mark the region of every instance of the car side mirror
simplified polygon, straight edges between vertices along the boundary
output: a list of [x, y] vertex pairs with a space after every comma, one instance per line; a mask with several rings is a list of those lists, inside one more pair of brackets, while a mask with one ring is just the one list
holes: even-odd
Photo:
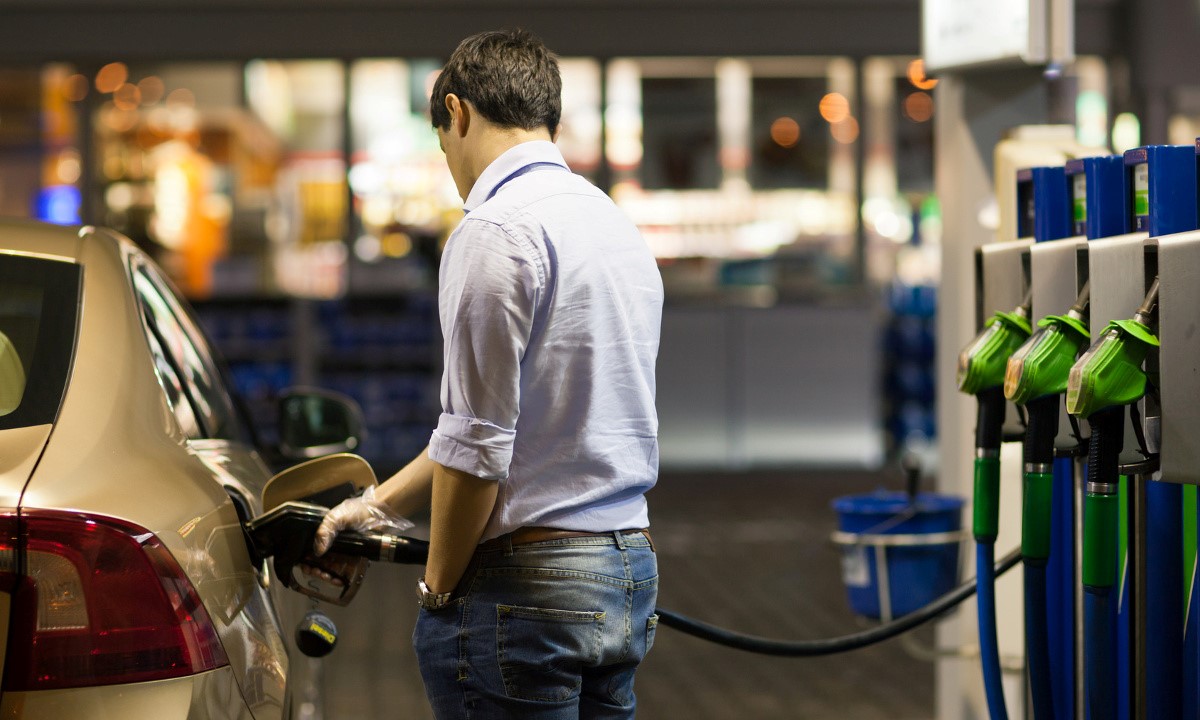
[[286, 459], [302, 460], [338, 453], [355, 451], [360, 445], [363, 433], [362, 413], [355, 401], [345, 395], [321, 389], [299, 388], [286, 390], [278, 400], [279, 451]]

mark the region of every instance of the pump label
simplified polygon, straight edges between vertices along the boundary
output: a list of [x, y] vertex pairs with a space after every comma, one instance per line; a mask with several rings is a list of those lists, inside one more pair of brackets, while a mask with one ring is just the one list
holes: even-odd
[[1135, 231], [1146, 231], [1149, 227], [1149, 182], [1148, 163], [1139, 163], [1133, 167], [1133, 213], [1135, 217]]
[[1087, 212], [1087, 200], [1086, 177], [1085, 173], [1079, 173], [1073, 177], [1073, 230], [1074, 234], [1079, 235], [1085, 234], [1086, 230]]
[[844, 584], [848, 587], [863, 588], [871, 586], [870, 575], [866, 547], [859, 545], [843, 547], [842, 564], [842, 572]]

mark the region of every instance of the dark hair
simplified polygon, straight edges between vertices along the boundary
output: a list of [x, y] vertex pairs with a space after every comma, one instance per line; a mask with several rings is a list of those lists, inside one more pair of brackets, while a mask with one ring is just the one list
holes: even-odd
[[467, 38], [458, 45], [435, 82], [431, 93], [430, 108], [432, 126], [445, 130], [450, 126], [450, 115], [445, 106], [445, 97], [452, 93], [471, 103], [472, 107], [486, 119], [502, 127], [531, 130], [544, 126], [553, 134], [558, 127], [561, 115], [561, 79], [556, 57], [538, 38], [525, 30], [516, 29], [480, 33]]

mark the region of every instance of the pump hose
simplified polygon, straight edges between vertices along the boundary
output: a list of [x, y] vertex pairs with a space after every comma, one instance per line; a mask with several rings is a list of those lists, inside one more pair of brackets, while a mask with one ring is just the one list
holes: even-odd
[[1112, 588], [1099, 588], [1085, 587], [1084, 604], [1085, 631], [1087, 639], [1086, 674], [1085, 683], [1091, 720], [1114, 720], [1117, 716], [1115, 630], [1112, 621]]
[[1044, 720], [1054, 717], [1054, 711], [1049, 653], [1047, 605], [1047, 563], [1043, 560], [1034, 560], [1026, 557], [1024, 562], [1025, 636], [1027, 645], [1028, 667], [1033, 715], [1036, 720]]
[[1117, 455], [1123, 443], [1123, 407], [1109, 407], [1093, 413], [1088, 419], [1091, 430], [1088, 467], [1088, 485], [1084, 500], [1083, 568], [1084, 610], [1085, 687], [1092, 720], [1112, 720], [1116, 718], [1116, 689], [1118, 682], [1116, 659], [1116, 629], [1113, 623], [1112, 594], [1116, 584], [1119, 512]]
[[1054, 459], [1054, 441], [1058, 428], [1059, 395], [1048, 395], [1029, 401], [1026, 405], [1028, 422], [1025, 435], [1024, 450], [1025, 471], [1024, 475], [1022, 545], [1025, 581], [1025, 635], [1033, 716], [1037, 720], [1052, 719], [1055, 714], [1050, 654], [1050, 636], [1047, 594], [1047, 570], [1051, 547], [1053, 504], [1053, 478], [1051, 470]]
[[977, 605], [983, 680], [990, 720], [1007, 720], [1007, 712], [1003, 694], [1002, 680], [996, 631], [996, 618], [993, 558], [994, 558], [994, 542], [977, 542], [976, 552], [977, 575], [976, 580], [978, 597]]
[[[661, 608], [656, 609], [660, 624], [699, 638], [731, 648], [760, 654], [783, 657], [812, 657], [834, 654], [858, 649], [890, 639], [941, 615], [976, 593], [976, 583], [972, 579], [921, 608], [892, 621], [867, 630], [835, 638], [801, 641], [785, 641], [744, 634], [722, 628]], [[1006, 572], [1021, 561], [1021, 552], [1015, 549], [993, 567], [989, 565], [985, 572], [998, 576]]]
[[983, 683], [991, 720], [1008, 720], [1003, 691], [997, 635], [994, 581], [994, 544], [998, 535], [1000, 466], [999, 455], [1006, 402], [1002, 387], [998, 386], [977, 392], [976, 458], [974, 462], [974, 506], [973, 529], [976, 545], [978, 625]]

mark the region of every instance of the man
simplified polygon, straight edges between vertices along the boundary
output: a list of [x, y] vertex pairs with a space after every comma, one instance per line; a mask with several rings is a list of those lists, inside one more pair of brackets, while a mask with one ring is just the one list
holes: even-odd
[[626, 718], [634, 714], [633, 674], [654, 639], [657, 574], [644, 494], [656, 482], [658, 458], [654, 371], [659, 338], [663, 292], [655, 261], [637, 230], [604, 193], [570, 171], [554, 144], [561, 113], [561, 83], [556, 59], [540, 41], [522, 30], [475, 34], [461, 43], [434, 84], [431, 100], [432, 121], [467, 214], [447, 243], [440, 266], [439, 310], [444, 339], [443, 412], [426, 451], [366, 498], [348, 501], [331, 511], [318, 535], [317, 552], [323, 552], [339, 529], [367, 529], [380, 518], [410, 515], [431, 502], [430, 554], [418, 592], [421, 605], [413, 642], [429, 699], [438, 718]]

